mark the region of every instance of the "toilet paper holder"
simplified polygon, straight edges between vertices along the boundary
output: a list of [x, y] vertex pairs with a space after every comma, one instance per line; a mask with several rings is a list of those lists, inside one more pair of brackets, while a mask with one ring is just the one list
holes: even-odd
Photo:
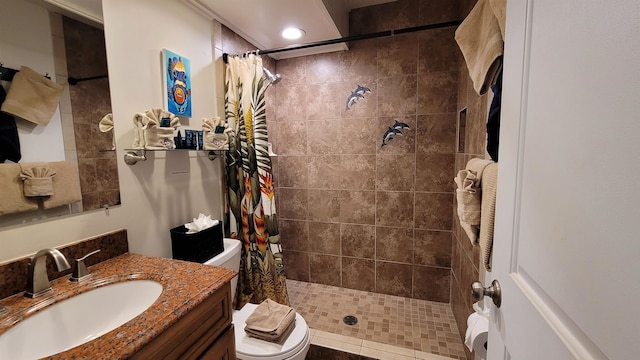
[[493, 280], [491, 286], [485, 288], [481, 282], [477, 281], [471, 284], [473, 298], [477, 301], [481, 300], [484, 296], [488, 296], [492, 299], [494, 304], [499, 308], [501, 305], [501, 288], [498, 280]]

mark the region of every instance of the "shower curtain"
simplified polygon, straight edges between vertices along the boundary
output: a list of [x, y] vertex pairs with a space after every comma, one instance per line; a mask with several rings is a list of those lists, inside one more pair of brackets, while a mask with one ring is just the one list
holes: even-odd
[[230, 144], [226, 159], [227, 188], [230, 212], [230, 225], [231, 237], [242, 240], [241, 260], [234, 308], [239, 309], [247, 303], [260, 303], [268, 298], [285, 305], [289, 305], [280, 239], [276, 213], [271, 162], [268, 152], [268, 138], [265, 113], [265, 91], [267, 87], [262, 77], [262, 58], [252, 54], [245, 57], [228, 57], [225, 82], [225, 117], [230, 127], [234, 130], [230, 136]]

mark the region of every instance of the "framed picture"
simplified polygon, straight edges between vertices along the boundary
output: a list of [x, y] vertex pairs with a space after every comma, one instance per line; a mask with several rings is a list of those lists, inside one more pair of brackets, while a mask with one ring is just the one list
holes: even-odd
[[191, 80], [190, 61], [185, 57], [166, 49], [162, 49], [163, 69], [163, 76], [165, 107], [168, 111], [178, 116], [191, 117], [192, 113]]

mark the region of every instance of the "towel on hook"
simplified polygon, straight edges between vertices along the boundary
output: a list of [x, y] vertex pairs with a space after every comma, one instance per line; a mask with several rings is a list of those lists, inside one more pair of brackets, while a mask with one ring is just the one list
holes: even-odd
[[498, 175], [498, 163], [491, 163], [485, 168], [481, 186], [482, 190], [482, 196], [481, 215], [479, 241], [478, 241], [483, 258], [483, 262], [486, 270], [491, 272], [493, 240], [494, 231], [496, 198]]
[[[0, 216], [8, 214], [37, 210], [38, 208], [38, 198], [28, 198], [24, 196], [24, 184], [21, 178], [20, 179], [21, 168], [19, 164], [0, 164], [0, 198], [2, 199], [0, 202]], [[40, 164], [47, 164], [45, 163], [37, 163]]]
[[454, 180], [457, 186], [456, 192], [457, 208], [458, 217], [462, 228], [465, 232], [474, 246], [478, 239], [478, 233], [481, 222], [481, 202], [482, 198], [481, 189], [481, 182], [485, 168], [493, 161], [475, 158], [468, 161], [465, 170], [460, 170]]
[[44, 163], [56, 173], [56, 175], [53, 179], [54, 194], [43, 199], [43, 208], [48, 209], [77, 202], [82, 201], [82, 197], [78, 172], [76, 165], [72, 162], [68, 161], [59, 161], [55, 162]]
[[[490, 88], [494, 81], [497, 72], [500, 66], [500, 57], [503, 52], [504, 44], [500, 24], [495, 15], [489, 0], [479, 0], [469, 14], [455, 32], [455, 39], [459, 46], [469, 70], [469, 75], [472, 80], [474, 89], [478, 94], [482, 95]], [[496, 11], [500, 11], [500, 1], [495, 1]]]
[[16, 116], [39, 125], [47, 125], [55, 112], [59, 103], [60, 97], [64, 89], [64, 85], [60, 85], [50, 80], [26, 66], [22, 66], [20, 70], [14, 77], [6, 99], [2, 105], [1, 110], [5, 112]]
[[501, 33], [503, 40], [505, 37], [506, 15], [506, 4], [507, 0], [489, 0], [490, 5], [493, 13], [497, 20]]

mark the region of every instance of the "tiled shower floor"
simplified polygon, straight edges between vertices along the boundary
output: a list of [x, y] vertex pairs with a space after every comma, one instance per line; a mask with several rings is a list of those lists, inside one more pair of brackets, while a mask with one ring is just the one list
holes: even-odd
[[[393, 296], [292, 280], [287, 280], [287, 287], [291, 305], [307, 322], [310, 328], [316, 330], [316, 335], [329, 333], [339, 335], [337, 341], [359, 345], [364, 356], [366, 347], [377, 349], [375, 354], [382, 354], [385, 350], [398, 354], [394, 358], [419, 359], [441, 359], [441, 357], [430, 357], [428, 353], [456, 359], [466, 359], [464, 348], [449, 304]], [[345, 325], [342, 319], [348, 315], [356, 316], [358, 320], [356, 325]]]

